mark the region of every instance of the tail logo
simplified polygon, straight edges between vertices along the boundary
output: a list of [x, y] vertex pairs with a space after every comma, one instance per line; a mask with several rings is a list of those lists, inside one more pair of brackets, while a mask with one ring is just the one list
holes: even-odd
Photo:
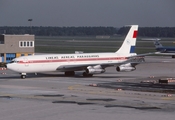
[[136, 38], [137, 36], [138, 31], [134, 31], [133, 36], [133, 38]]
[[127, 44], [130, 44], [130, 42], [131, 41], [127, 40]]

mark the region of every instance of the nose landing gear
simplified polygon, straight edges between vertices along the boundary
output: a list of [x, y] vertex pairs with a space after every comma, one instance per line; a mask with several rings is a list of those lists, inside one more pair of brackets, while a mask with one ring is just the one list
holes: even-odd
[[26, 73], [21, 73], [21, 78], [24, 79], [26, 78]]

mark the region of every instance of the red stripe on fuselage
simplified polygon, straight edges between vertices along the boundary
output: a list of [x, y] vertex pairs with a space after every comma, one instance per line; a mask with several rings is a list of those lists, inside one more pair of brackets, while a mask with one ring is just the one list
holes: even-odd
[[60, 62], [81, 62], [85, 61], [83, 62], [92, 61], [96, 61], [107, 60], [111, 61], [109, 60], [126, 60], [126, 58], [124, 57], [115, 57], [111, 58], [88, 58], [84, 59], [86, 58], [76, 59], [57, 59], [43, 60], [35, 60], [21, 61], [17, 62], [21, 64], [26, 63], [31, 63], [29, 64], [34, 63], [45, 63]]
[[138, 31], [134, 31], [133, 36], [133, 38], [136, 38], [137, 36]]

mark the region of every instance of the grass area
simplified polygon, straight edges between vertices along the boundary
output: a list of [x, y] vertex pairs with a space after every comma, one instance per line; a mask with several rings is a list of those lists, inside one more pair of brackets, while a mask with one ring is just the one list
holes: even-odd
[[[114, 37], [106, 39], [99, 39], [93, 36], [87, 37], [51, 37], [45, 36], [47, 37], [42, 37], [36, 36], [35, 41], [35, 52], [38, 53], [74, 53], [74, 51], [83, 51], [87, 53], [94, 52], [115, 52], [121, 45], [124, 39], [123, 37]], [[137, 39], [136, 48], [136, 53], [140, 54], [142, 53], [146, 53], [155, 51], [155, 48], [152, 41], [142, 41], [141, 38], [139, 38]], [[173, 43], [175, 40], [174, 38], [164, 38], [160, 41], [163, 45], [168, 46], [175, 46], [175, 44]]]

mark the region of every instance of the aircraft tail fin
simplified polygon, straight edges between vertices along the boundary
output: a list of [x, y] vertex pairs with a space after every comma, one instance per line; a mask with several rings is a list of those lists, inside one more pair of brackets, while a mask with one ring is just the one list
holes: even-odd
[[154, 46], [157, 48], [164, 47], [162, 45], [159, 41], [159, 39], [155, 39], [154, 42]]
[[141, 40], [148, 41], [153, 41], [155, 48], [159, 48], [164, 46], [158, 41], [162, 39], [156, 38], [145, 38]]
[[123, 54], [129, 53], [127, 54], [132, 53], [136, 52], [135, 51], [136, 39], [138, 31], [138, 25], [131, 25], [131, 27], [126, 37], [125, 38], [125, 39], [122, 45], [119, 49], [119, 50], [115, 52], [117, 53], [125, 53]]

